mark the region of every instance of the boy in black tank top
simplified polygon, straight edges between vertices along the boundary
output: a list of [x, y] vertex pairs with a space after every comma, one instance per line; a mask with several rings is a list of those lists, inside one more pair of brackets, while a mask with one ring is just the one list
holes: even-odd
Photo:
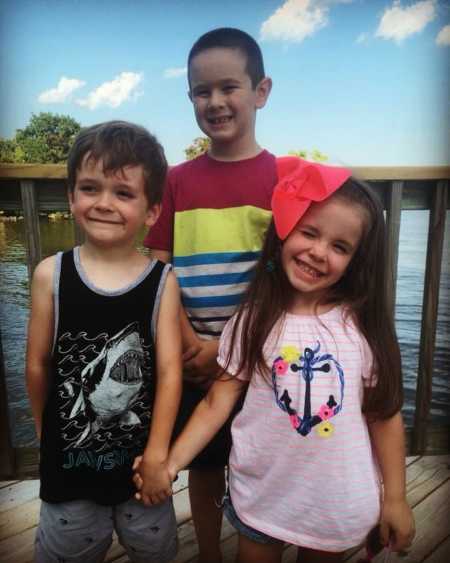
[[[32, 302], [28, 336], [26, 378], [37, 434], [41, 441], [40, 477], [41, 515], [36, 539], [35, 562], [71, 561], [102, 562], [111, 543], [114, 528], [131, 561], [162, 563], [174, 559], [177, 549], [176, 522], [171, 495], [171, 480], [166, 463], [169, 443], [181, 393], [181, 338], [179, 324], [179, 288], [170, 266], [142, 255], [135, 247], [135, 239], [142, 226], [151, 227], [158, 219], [167, 166], [162, 147], [144, 128], [118, 121], [93, 126], [82, 131], [75, 141], [68, 158], [68, 176], [70, 208], [75, 220], [84, 232], [85, 240], [81, 246], [45, 259], [36, 267], [32, 282]], [[139, 471], [144, 479], [141, 504], [135, 500], [132, 470], [134, 458], [143, 455]]]

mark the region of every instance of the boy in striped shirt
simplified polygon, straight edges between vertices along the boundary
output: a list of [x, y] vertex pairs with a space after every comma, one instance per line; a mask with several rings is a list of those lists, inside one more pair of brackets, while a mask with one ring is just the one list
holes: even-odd
[[[172, 263], [180, 285], [185, 314], [182, 319], [184, 355], [184, 390], [175, 432], [180, 432], [197, 404], [203, 397], [218, 371], [217, 358], [218, 340], [225, 324], [234, 311], [246, 289], [261, 248], [264, 235], [271, 218], [270, 204], [273, 187], [277, 180], [275, 157], [258, 145], [255, 134], [256, 111], [265, 105], [271, 90], [271, 79], [265, 76], [261, 51], [254, 39], [242, 31], [231, 28], [221, 28], [203, 34], [193, 46], [188, 57], [189, 96], [193, 104], [197, 123], [210, 142], [208, 153], [174, 167], [170, 170], [163, 198], [161, 217], [146, 237], [145, 243], [155, 258]], [[200, 563], [222, 562], [219, 544], [222, 514], [218, 504], [224, 493], [225, 473], [231, 443], [230, 428], [228, 423], [189, 466], [189, 487], [192, 513], [199, 546]]]

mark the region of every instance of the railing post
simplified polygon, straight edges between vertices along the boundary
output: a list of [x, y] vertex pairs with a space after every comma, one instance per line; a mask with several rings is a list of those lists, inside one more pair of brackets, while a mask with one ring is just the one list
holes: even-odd
[[4, 367], [4, 359], [0, 331], [0, 478], [4, 479], [13, 477], [16, 471], [16, 467], [14, 451], [12, 444], [9, 417], [8, 401], [6, 383], [6, 375]]
[[390, 187], [387, 202], [386, 218], [387, 222], [388, 246], [387, 250], [388, 254], [388, 263], [391, 274], [389, 281], [393, 283], [389, 289], [393, 311], [395, 311], [398, 261], [401, 215], [403, 187], [403, 181], [392, 181]]
[[431, 402], [433, 365], [438, 309], [439, 287], [446, 217], [448, 183], [445, 179], [437, 182], [434, 190], [430, 213], [423, 303], [419, 362], [417, 380], [416, 407], [412, 443], [412, 455], [424, 454], [427, 447], [427, 427]]
[[37, 201], [34, 181], [30, 180], [21, 180], [20, 182], [22, 203], [24, 216], [27, 245], [28, 269], [30, 282], [35, 267], [41, 259], [41, 245]]

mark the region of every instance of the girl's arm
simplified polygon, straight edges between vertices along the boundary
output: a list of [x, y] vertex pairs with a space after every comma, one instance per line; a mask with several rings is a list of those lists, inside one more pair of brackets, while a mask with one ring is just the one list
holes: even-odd
[[167, 469], [167, 460], [171, 436], [180, 401], [182, 384], [182, 361], [180, 323], [179, 316], [180, 308], [179, 289], [174, 273], [169, 271], [161, 300], [156, 335], [157, 381], [150, 433], [139, 470], [143, 481], [143, 487], [141, 491], [142, 499], [145, 504], [152, 504], [163, 501], [171, 493], [171, 481]]
[[42, 416], [48, 393], [49, 370], [54, 329], [53, 284], [53, 278], [55, 266], [55, 256], [43, 260], [36, 268], [33, 275], [31, 287], [31, 311], [28, 326], [26, 361], [26, 383], [37, 435], [41, 439], [42, 421]]
[[170, 474], [173, 478], [182, 469], [204, 448], [224, 424], [230, 415], [237, 401], [247, 384], [236, 378], [225, 374], [222, 378], [214, 382], [205, 398], [199, 403], [181, 434], [176, 441], [171, 449], [168, 462]]
[[403, 423], [401, 413], [399, 412], [390, 418], [369, 423], [369, 429], [373, 446], [376, 453], [382, 476], [384, 490], [380, 526], [381, 539], [385, 546], [391, 542], [390, 546], [393, 551], [399, 551], [409, 546], [414, 538], [415, 530], [413, 513], [407, 502], [406, 494], [405, 443]]

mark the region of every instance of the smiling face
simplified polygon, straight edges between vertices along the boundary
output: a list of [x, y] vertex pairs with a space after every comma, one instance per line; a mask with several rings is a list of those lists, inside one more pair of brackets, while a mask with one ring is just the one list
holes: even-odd
[[87, 240], [93, 244], [100, 245], [116, 246], [133, 244], [136, 236], [143, 225], [150, 227], [155, 223], [159, 215], [160, 205], [150, 205], [145, 194], [145, 184], [143, 166], [126, 166], [122, 169], [114, 172], [104, 173], [102, 160], [95, 161], [87, 154], [83, 159], [80, 168], [77, 172], [74, 190], [69, 193], [70, 209], [77, 223], [84, 230]]
[[190, 91], [189, 95], [194, 107], [197, 122], [200, 128], [211, 140], [211, 148], [212, 154], [226, 147], [228, 153], [232, 152], [236, 158], [245, 157], [256, 148], [255, 133], [255, 125], [256, 109], [263, 107], [269, 94], [271, 82], [269, 78], [264, 79], [253, 89], [251, 79], [246, 69], [246, 58], [241, 50], [221, 47], [204, 50], [193, 57], [189, 70]]
[[297, 291], [293, 300], [291, 312], [309, 314], [314, 312], [315, 305], [326, 296], [327, 291], [339, 281], [346, 271], [359, 245], [362, 235], [366, 216], [364, 210], [359, 205], [351, 204], [338, 196], [333, 196], [323, 202], [312, 204], [283, 243], [281, 254], [282, 266], [292, 287]]

